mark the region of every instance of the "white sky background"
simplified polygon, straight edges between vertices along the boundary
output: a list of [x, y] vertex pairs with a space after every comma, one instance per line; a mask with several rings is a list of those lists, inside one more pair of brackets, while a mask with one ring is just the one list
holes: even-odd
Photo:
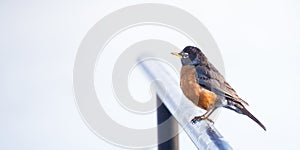
[[[106, 15], [120, 8], [143, 2], [141, 1], [87, 1], [75, 1], [0, 1], [0, 72], [0, 149], [76, 149], [80, 150], [113, 149], [121, 149], [103, 141], [93, 134], [83, 122], [75, 105], [72, 83], [73, 64], [78, 46], [89, 29], [99, 20]], [[300, 132], [300, 114], [298, 110], [300, 103], [298, 94], [300, 89], [299, 69], [300, 61], [300, 3], [295, 0], [265, 1], [183, 1], [166, 0], [162, 1], [143, 1], [147, 2], [158, 2], [179, 7], [187, 11], [198, 18], [208, 29], [219, 46], [225, 63], [226, 78], [237, 91], [241, 97], [247, 100], [250, 104], [249, 110], [267, 126], [267, 132], [265, 132], [251, 120], [228, 110], [223, 110], [215, 125], [232, 147], [238, 149], [297, 149], [300, 145], [297, 140]], [[185, 149], [195, 148], [185, 135], [180, 135], [180, 148]], [[140, 98], [144, 95], [135, 95]], [[177, 41], [180, 46], [182, 41]]]

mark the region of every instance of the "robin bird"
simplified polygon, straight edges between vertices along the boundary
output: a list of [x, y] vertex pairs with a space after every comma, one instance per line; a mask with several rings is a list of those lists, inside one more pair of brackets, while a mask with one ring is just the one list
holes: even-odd
[[248, 103], [239, 97], [234, 89], [226, 82], [224, 78], [214, 66], [209, 62], [207, 58], [202, 52], [199, 48], [191, 46], [187, 46], [179, 53], [176, 52], [170, 53], [181, 58], [182, 67], [180, 73], [180, 86], [185, 96], [190, 100], [196, 105], [201, 108], [206, 110], [206, 113], [200, 116], [197, 116], [192, 119], [192, 123], [205, 119], [211, 121], [208, 117], [218, 108], [223, 107], [234, 111], [240, 114], [244, 114], [253, 120], [265, 130], [266, 130], [265, 126], [244, 107], [244, 105], [248, 105]]

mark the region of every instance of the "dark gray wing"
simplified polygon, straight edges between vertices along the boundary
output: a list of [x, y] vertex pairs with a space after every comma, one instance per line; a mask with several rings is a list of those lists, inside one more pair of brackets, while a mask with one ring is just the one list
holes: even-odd
[[196, 65], [195, 67], [196, 71], [196, 75], [197, 83], [203, 87], [215, 93], [220, 96], [224, 96], [226, 98], [224, 99], [235, 100], [244, 104], [248, 105], [248, 103], [239, 97], [234, 89], [226, 82], [224, 78], [212, 64], [208, 63], [205, 65]]

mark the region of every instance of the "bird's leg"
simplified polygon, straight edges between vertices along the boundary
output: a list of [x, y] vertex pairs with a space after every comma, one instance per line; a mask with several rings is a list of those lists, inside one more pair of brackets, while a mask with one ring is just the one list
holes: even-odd
[[191, 120], [192, 124], [194, 124], [198, 121], [200, 121], [206, 119], [211, 122], [214, 123], [211, 119], [207, 118], [218, 108], [216, 107], [213, 108], [209, 110], [204, 114], [200, 116], [196, 116]]

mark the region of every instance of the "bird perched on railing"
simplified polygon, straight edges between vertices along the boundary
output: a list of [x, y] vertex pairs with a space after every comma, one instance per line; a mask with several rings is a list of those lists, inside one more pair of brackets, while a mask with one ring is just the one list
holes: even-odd
[[265, 130], [266, 130], [265, 126], [246, 109], [243, 104], [248, 105], [248, 103], [239, 97], [234, 89], [226, 82], [224, 78], [214, 66], [208, 61], [206, 56], [202, 52], [199, 48], [191, 46], [186, 46], [180, 53], [174, 52], [172, 54], [181, 58], [182, 67], [180, 74], [180, 85], [184, 95], [196, 105], [201, 108], [207, 110], [206, 113], [200, 116], [197, 116], [192, 119], [192, 124], [203, 119], [207, 119], [211, 121], [208, 117], [218, 108], [222, 107], [230, 109], [240, 114], [244, 114], [253, 120]]

